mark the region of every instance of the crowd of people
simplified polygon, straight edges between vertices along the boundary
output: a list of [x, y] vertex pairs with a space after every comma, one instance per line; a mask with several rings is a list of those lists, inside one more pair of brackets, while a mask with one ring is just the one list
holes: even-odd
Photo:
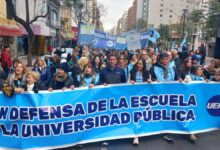
[[[91, 88], [97, 85], [102, 85], [126, 83], [132, 84], [144, 82], [149, 83], [155, 81], [159, 82], [168, 81], [177, 81], [181, 82], [202, 81], [206, 82], [211, 81], [220, 82], [220, 71], [219, 60], [213, 59], [208, 64], [204, 65], [205, 60], [204, 47], [198, 47], [198, 49], [186, 52], [179, 52], [178, 48], [161, 52], [155, 53], [154, 48], [147, 48], [142, 50], [122, 51], [113, 50], [109, 51], [90, 48], [86, 46], [82, 47], [76, 47], [72, 54], [68, 54], [66, 58], [62, 58], [63, 51], [59, 48], [53, 53], [51, 57], [37, 57], [35, 62], [33, 68], [28, 70], [26, 66], [18, 59], [12, 59], [10, 55], [10, 48], [6, 46], [4, 49], [0, 50], [1, 55], [0, 80], [0, 90], [5, 81], [14, 89], [14, 91], [19, 94], [28, 91], [33, 91], [36, 93], [40, 90], [48, 90], [48, 91], [69, 89], [73, 90], [78, 87], [86, 87]], [[195, 135], [190, 135], [191, 140], [195, 140], [197, 139]], [[139, 144], [137, 136], [134, 140], [134, 144]], [[164, 138], [171, 140], [170, 136]]]

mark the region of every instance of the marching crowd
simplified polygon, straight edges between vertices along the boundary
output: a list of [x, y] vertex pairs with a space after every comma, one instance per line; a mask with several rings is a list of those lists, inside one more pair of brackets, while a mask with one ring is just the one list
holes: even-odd
[[[129, 83], [133, 84], [143, 82], [150, 83], [154, 81], [160, 82], [165, 81], [177, 81], [181, 82], [202, 81], [206, 82], [211, 81], [220, 82], [220, 71], [219, 60], [213, 59], [208, 64], [204, 65], [206, 52], [204, 45], [202, 45], [195, 50], [184, 52], [180, 52], [177, 47], [174, 49], [156, 53], [154, 48], [147, 48], [142, 50], [124, 51], [119, 51], [113, 50], [109, 51], [105, 50], [93, 49], [86, 46], [82, 47], [76, 47], [72, 54], [67, 55], [66, 59], [62, 58], [64, 51], [58, 49], [53, 53], [51, 57], [38, 57], [35, 62], [33, 68], [29, 71], [20, 59], [12, 59], [10, 55], [10, 48], [6, 46], [0, 51], [1, 55], [0, 80], [0, 88], [1, 90], [6, 81], [10, 87], [12, 87], [15, 93], [21, 93], [27, 91], [33, 91], [36, 93], [40, 90], [49, 90], [47, 91], [73, 89], [79, 87], [86, 87], [91, 88], [97, 85], [105, 85], [112, 84]], [[192, 140], [196, 140], [196, 136], [194, 135], [189, 136]], [[134, 138], [134, 144], [138, 144], [138, 138]], [[171, 138], [165, 137], [169, 140]]]

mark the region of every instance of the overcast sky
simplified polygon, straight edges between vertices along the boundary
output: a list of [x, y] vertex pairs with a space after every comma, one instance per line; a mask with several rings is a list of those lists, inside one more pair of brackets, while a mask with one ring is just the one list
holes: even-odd
[[128, 10], [128, 8], [132, 6], [132, 4], [133, 0], [98, 0], [98, 2], [99, 2], [105, 6], [105, 8], [107, 8], [106, 12], [102, 15], [101, 13], [101, 20], [103, 24], [105, 30], [107, 31], [111, 29], [115, 26], [116, 26], [117, 22], [120, 17], [122, 17], [124, 11]]

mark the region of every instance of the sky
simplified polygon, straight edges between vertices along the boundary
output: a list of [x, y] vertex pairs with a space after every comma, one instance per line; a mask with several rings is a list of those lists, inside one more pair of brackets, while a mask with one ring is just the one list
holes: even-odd
[[105, 8], [107, 8], [105, 13], [103, 14], [101, 14], [101, 20], [103, 24], [104, 30], [107, 31], [111, 30], [113, 27], [117, 25], [117, 21], [122, 17], [123, 13], [123, 12], [128, 10], [128, 8], [132, 6], [133, 0], [98, 0], [99, 3], [103, 4]]

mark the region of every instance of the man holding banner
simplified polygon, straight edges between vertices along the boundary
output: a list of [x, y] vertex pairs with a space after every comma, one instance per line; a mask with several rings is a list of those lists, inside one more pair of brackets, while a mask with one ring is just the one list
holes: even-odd
[[99, 84], [103, 84], [105, 85], [110, 84], [125, 83], [127, 82], [126, 75], [124, 69], [116, 67], [117, 61], [117, 56], [114, 54], [110, 54], [108, 58], [108, 66], [102, 70], [101, 71], [100, 73]]

